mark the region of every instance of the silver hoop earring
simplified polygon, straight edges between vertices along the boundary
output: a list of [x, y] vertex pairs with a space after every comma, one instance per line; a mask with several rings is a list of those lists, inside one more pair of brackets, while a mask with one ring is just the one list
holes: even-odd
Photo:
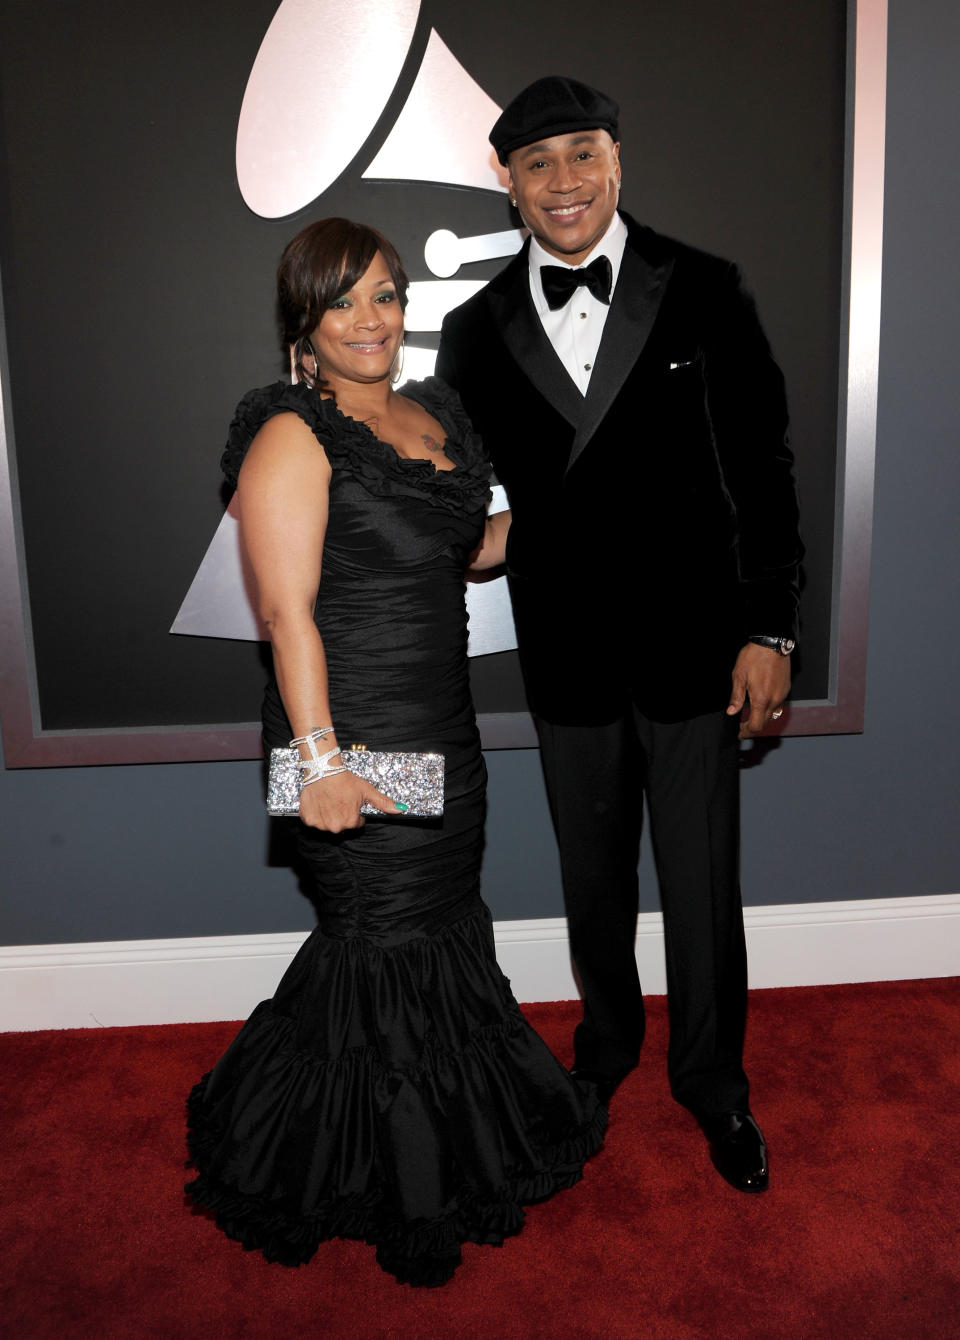
[[306, 342], [309, 353], [313, 356], [314, 366], [312, 376], [314, 389], [317, 387], [321, 380], [319, 372], [319, 360], [312, 345], [312, 341], [308, 338]]
[[[398, 385], [403, 373], [405, 344], [402, 340], [395, 355], [391, 368], [390, 379], [391, 385]], [[399, 367], [394, 372], [394, 366], [398, 359], [400, 360]]]
[[[293, 370], [299, 382], [301, 380], [315, 388], [320, 381], [319, 372], [319, 361], [309, 337], [301, 336], [293, 346]], [[313, 358], [314, 368], [311, 374], [304, 365], [304, 360], [308, 354]]]

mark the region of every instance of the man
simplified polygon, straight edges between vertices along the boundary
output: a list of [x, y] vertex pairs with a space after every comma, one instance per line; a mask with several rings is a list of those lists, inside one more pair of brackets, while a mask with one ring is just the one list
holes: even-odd
[[497, 120], [489, 138], [510, 175], [511, 198], [532, 236], [521, 252], [483, 291], [446, 317], [437, 372], [458, 389], [506, 489], [513, 512], [505, 558], [526, 688], [538, 731], [548, 795], [559, 846], [571, 950], [583, 989], [584, 1015], [575, 1035], [575, 1073], [596, 1084], [605, 1102], [639, 1058], [645, 1015], [634, 952], [642, 798], [646, 794], [664, 917], [670, 1026], [669, 1071], [672, 1092], [699, 1120], [720, 1174], [742, 1191], [759, 1192], [768, 1186], [767, 1146], [750, 1110], [742, 1053], [746, 1003], [746, 966], [738, 874], [738, 741], [780, 715], [789, 688], [800, 553], [783, 379], [734, 265], [661, 236], [617, 211], [621, 174], [616, 102], [576, 80], [551, 75], [522, 91]]

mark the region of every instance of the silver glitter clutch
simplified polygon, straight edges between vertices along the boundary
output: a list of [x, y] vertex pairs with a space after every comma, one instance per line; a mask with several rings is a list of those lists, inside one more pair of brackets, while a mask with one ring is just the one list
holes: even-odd
[[[433, 818], [442, 816], [444, 805], [444, 755], [439, 753], [380, 752], [356, 748], [340, 751], [343, 765], [388, 796], [407, 805], [406, 815]], [[267, 785], [267, 806], [269, 815], [276, 816], [298, 816], [302, 773], [299, 765], [301, 761], [298, 748], [289, 747], [271, 749]], [[386, 813], [364, 802], [360, 813], [383, 817]]]

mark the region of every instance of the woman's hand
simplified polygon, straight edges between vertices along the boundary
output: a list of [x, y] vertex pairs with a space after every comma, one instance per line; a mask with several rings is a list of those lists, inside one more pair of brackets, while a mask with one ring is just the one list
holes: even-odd
[[303, 787], [300, 799], [300, 818], [308, 826], [330, 832], [337, 832], [362, 827], [365, 821], [360, 809], [365, 802], [387, 813], [397, 813], [399, 808], [393, 799], [380, 792], [369, 783], [348, 771], [318, 780]]

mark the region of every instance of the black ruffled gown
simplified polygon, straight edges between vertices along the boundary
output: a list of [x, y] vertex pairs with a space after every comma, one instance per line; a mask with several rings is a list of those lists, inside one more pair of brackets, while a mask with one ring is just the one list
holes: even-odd
[[[285, 1265], [303, 1264], [329, 1236], [362, 1238], [376, 1245], [378, 1262], [401, 1281], [437, 1285], [453, 1274], [463, 1241], [499, 1243], [523, 1224], [522, 1206], [573, 1184], [601, 1142], [607, 1116], [588, 1087], [574, 1082], [523, 1018], [495, 959], [490, 915], [479, 894], [485, 775], [468, 685], [463, 571], [482, 531], [489, 466], [453, 391], [432, 378], [403, 389], [442, 424], [455, 470], [435, 471], [431, 463], [407, 460], [307, 387], [281, 383], [247, 394], [238, 408], [222, 463], [232, 482], [255, 432], [274, 414], [292, 410], [314, 430], [332, 465], [330, 508], [316, 618], [326, 648], [333, 719], [341, 743], [360, 741], [372, 749], [440, 751], [447, 757], [443, 820], [375, 819], [348, 834], [330, 835], [297, 824], [299, 845], [315, 879], [319, 921], [270, 999], [259, 1005], [215, 1068], [195, 1088], [189, 1100], [190, 1154], [198, 1175], [186, 1189], [229, 1236]], [[287, 744], [292, 733], [273, 683], [264, 702], [264, 745]]]

